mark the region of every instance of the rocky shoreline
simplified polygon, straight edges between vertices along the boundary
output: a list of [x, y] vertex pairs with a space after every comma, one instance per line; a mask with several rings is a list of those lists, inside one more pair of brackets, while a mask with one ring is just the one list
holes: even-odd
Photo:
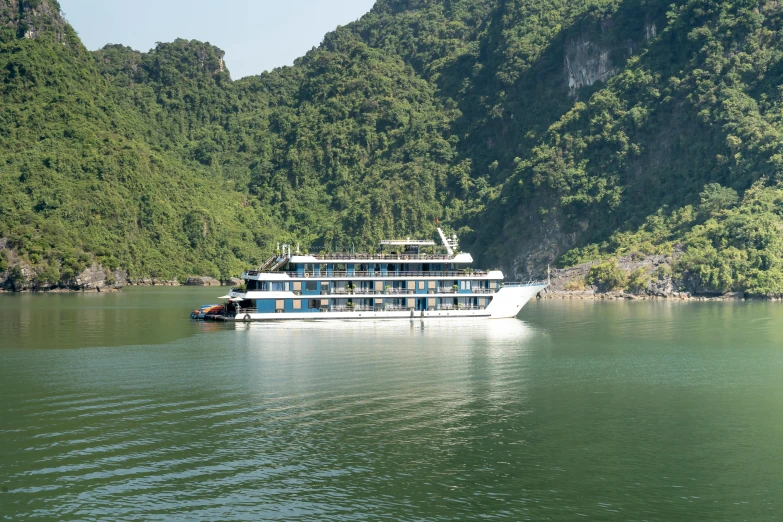
[[[608, 288], [604, 285], [590, 283], [594, 267], [600, 267], [602, 262], [594, 261], [563, 269], [551, 270], [551, 285], [536, 296], [540, 299], [603, 300], [607, 301], [618, 300], [735, 301], [749, 299], [775, 301], [783, 300], [783, 296], [750, 296], [740, 292], [717, 294], [703, 287], [692, 277], [687, 274], [674, 276], [672, 268], [679, 254], [675, 252], [670, 256], [657, 255], [639, 256], [631, 255], [617, 259], [612, 267], [627, 284], [627, 288]], [[239, 286], [244, 282], [234, 277], [223, 281], [209, 276], [190, 276], [185, 279], [133, 278], [124, 270], [108, 270], [96, 262], [67, 282], [49, 283], [42, 279], [33, 268], [19, 265], [0, 272], [0, 292], [51, 292], [56, 293], [79, 292], [117, 292], [127, 286]]]
[[93, 263], [66, 284], [59, 282], [53, 284], [39, 279], [35, 271], [28, 267], [19, 267], [14, 273], [11, 269], [0, 272], [0, 293], [26, 293], [35, 292], [58, 293], [89, 292], [118, 292], [128, 286], [209, 286], [237, 286], [242, 284], [242, 280], [235, 278], [222, 281], [209, 276], [191, 276], [183, 281], [176, 279], [171, 280], [154, 278], [131, 279], [125, 270], [113, 270], [106, 269], [99, 264]]
[[669, 294], [637, 294], [625, 292], [572, 291], [549, 291], [545, 290], [536, 296], [539, 299], [584, 300], [606, 301], [619, 300], [658, 300], [681, 301], [734, 301], [757, 300], [768, 300], [772, 301], [783, 300], [776, 298], [765, 298], [747, 297], [742, 292], [728, 293], [720, 295], [693, 295], [687, 292], [673, 292]]
[[701, 285], [698, 279], [687, 273], [675, 275], [674, 267], [680, 253], [676, 251], [669, 255], [649, 255], [645, 256], [631, 255], [617, 258], [612, 267], [628, 285], [634, 284], [633, 288], [608, 288], [604, 285], [591, 283], [591, 274], [594, 267], [606, 266], [606, 262], [594, 261], [563, 269], [551, 269], [550, 286], [536, 296], [540, 299], [602, 300], [660, 300], [683, 301], [734, 301], [755, 300], [778, 301], [783, 300], [783, 296], [753, 296], [740, 292], [717, 293]]

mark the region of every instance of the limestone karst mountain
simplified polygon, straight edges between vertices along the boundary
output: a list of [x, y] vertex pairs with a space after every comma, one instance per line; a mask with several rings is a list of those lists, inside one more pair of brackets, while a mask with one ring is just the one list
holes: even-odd
[[55, 0], [0, 0], [0, 245], [0, 274], [43, 287], [67, 283], [94, 261], [137, 277], [175, 278], [195, 273], [225, 278], [258, 261], [279, 241], [297, 240], [306, 248], [366, 248], [386, 236], [431, 234], [436, 216], [457, 232], [479, 261], [525, 277], [541, 275], [548, 263], [570, 264], [620, 255], [667, 255], [681, 282], [701, 289], [775, 295], [782, 292], [779, 179], [781, 167], [781, 7], [773, 1], [635, 0], [381, 0], [360, 20], [326, 35], [321, 45], [290, 66], [233, 82], [221, 50], [210, 43], [176, 40], [144, 53], [114, 44], [89, 53], [62, 17]]

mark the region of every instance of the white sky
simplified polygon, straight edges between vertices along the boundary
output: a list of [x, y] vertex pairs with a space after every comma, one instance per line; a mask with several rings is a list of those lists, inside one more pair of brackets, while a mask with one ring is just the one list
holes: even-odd
[[339, 25], [345, 25], [357, 19], [370, 10], [375, 0], [232, 0], [226, 1], [188, 0], [59, 0], [63, 13], [89, 50], [97, 50], [108, 43], [123, 44], [144, 52], [154, 47], [155, 42], [169, 42], [179, 37], [207, 41], [226, 52], [226, 63], [234, 80], [285, 65], [291, 65], [295, 59], [321, 43], [324, 35]]

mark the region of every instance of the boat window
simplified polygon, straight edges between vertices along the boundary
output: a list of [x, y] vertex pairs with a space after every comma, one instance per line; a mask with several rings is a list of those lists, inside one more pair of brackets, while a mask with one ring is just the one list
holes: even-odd
[[305, 287], [306, 291], [310, 291], [312, 292], [317, 291], [317, 282], [315, 281], [306, 281], [305, 283]]
[[286, 283], [282, 282], [272, 282], [271, 285], [271, 290], [274, 291], [286, 291]]
[[308, 300], [308, 309], [315, 309], [319, 308], [320, 300], [314, 299], [310, 299], [312, 300]]

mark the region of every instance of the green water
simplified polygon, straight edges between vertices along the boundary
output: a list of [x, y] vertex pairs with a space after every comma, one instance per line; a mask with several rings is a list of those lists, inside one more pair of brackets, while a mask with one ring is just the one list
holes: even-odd
[[241, 520], [278, 519], [343, 520], [453, 520], [482, 519], [537, 520], [772, 520], [783, 518], [783, 305], [773, 303], [531, 302], [516, 320], [461, 322], [383, 322], [226, 325], [190, 322], [187, 311], [215, 300], [216, 289], [136, 288], [117, 294], [0, 296], [0, 520]]

